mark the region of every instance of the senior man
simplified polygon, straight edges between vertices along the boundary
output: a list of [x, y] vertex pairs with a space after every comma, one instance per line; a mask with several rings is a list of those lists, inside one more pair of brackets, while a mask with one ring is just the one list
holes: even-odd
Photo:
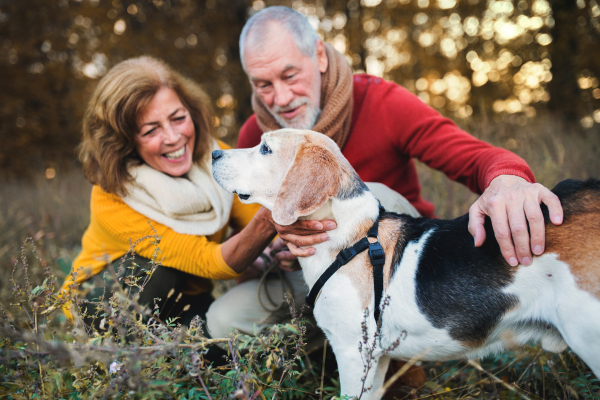
[[[367, 74], [354, 75], [344, 56], [320, 39], [305, 17], [290, 8], [277, 6], [267, 8], [255, 14], [247, 21], [240, 38], [241, 59], [253, 89], [252, 104], [255, 114], [246, 121], [239, 134], [238, 147], [251, 147], [259, 144], [263, 132], [284, 128], [311, 129], [331, 137], [364, 181], [382, 183], [404, 196], [422, 216], [434, 217], [434, 206], [422, 198], [416, 169], [412, 158], [416, 158], [482, 195], [471, 207], [469, 213], [469, 231], [473, 235], [475, 246], [481, 246], [486, 238], [484, 226], [485, 217], [489, 215], [504, 258], [511, 266], [531, 264], [533, 254], [543, 254], [545, 244], [544, 225], [540, 202], [547, 204], [553, 224], [562, 224], [562, 209], [558, 198], [546, 188], [536, 183], [532, 172], [524, 160], [512, 153], [480, 141], [463, 131], [401, 86]], [[207, 315], [207, 322], [212, 335], [228, 334], [230, 326], [251, 333], [253, 327], [260, 328], [284, 318], [286, 310], [280, 310], [277, 315], [259, 307], [256, 301], [258, 282], [247, 282], [234, 288], [214, 303]], [[289, 227], [278, 226], [279, 233], [295, 256], [305, 257], [314, 254], [314, 247], [300, 248], [328, 240], [326, 231], [336, 228], [333, 221], [300, 221]], [[306, 291], [299, 275], [290, 273], [287, 280], [297, 290], [293, 298], [301, 302]], [[277, 281], [268, 281], [266, 286], [279, 287]], [[413, 208], [408, 205], [404, 208], [409, 211]]]

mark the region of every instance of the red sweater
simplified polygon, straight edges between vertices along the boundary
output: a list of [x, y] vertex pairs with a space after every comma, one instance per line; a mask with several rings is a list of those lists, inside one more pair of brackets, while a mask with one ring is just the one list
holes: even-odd
[[[354, 100], [350, 135], [342, 151], [363, 181], [383, 183], [404, 196], [423, 216], [434, 217], [434, 205], [421, 198], [421, 190], [413, 157], [433, 168], [441, 171], [451, 179], [463, 183], [473, 192], [482, 193], [494, 177], [505, 174], [519, 176], [530, 182], [536, 182], [533, 174], [525, 161], [509, 151], [492, 146], [475, 138], [457, 127], [451, 120], [442, 116], [409, 91], [395, 83], [365, 74], [354, 75], [353, 94]], [[253, 114], [245, 123], [240, 131], [237, 148], [253, 147], [260, 143], [262, 133]]]

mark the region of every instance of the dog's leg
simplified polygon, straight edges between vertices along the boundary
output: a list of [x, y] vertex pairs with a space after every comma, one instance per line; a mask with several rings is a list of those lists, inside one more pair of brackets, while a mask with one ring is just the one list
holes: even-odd
[[[374, 394], [383, 386], [385, 378], [389, 365], [391, 358], [383, 354], [379, 359], [377, 367], [373, 381], [372, 388], [371, 392]], [[372, 395], [369, 399], [376, 400], [381, 400], [381, 395], [376, 396]]]
[[[367, 400], [380, 399], [380, 396], [373, 397], [373, 394], [382, 386], [390, 361], [389, 357], [380, 355], [380, 352], [376, 350], [376, 354], [372, 357], [370, 369], [366, 368], [364, 354], [362, 358], [358, 348], [354, 349], [346, 347], [337, 351], [332, 342], [332, 346], [335, 354], [340, 376], [341, 395], [354, 396], [363, 400]], [[365, 378], [365, 371], [368, 369], [368, 372]]]
[[587, 299], [580, 299], [575, 308], [560, 310], [561, 328], [559, 328], [566, 342], [571, 348], [592, 370], [597, 377], [600, 378], [600, 302], [586, 295]]

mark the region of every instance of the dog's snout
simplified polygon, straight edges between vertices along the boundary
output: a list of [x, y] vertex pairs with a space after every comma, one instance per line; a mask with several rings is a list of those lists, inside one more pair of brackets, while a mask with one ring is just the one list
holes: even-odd
[[214, 150], [212, 153], [212, 160], [213, 162], [217, 160], [222, 157], [223, 157], [224, 153], [224, 151], [222, 150]]

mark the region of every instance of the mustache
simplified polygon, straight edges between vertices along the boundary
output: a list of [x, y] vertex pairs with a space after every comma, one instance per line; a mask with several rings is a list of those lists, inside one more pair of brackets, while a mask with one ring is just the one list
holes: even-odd
[[287, 105], [283, 106], [279, 106], [275, 105], [270, 109], [274, 113], [278, 113], [290, 111], [301, 106], [305, 104], [310, 106], [310, 100], [307, 96], [303, 96], [295, 99]]

